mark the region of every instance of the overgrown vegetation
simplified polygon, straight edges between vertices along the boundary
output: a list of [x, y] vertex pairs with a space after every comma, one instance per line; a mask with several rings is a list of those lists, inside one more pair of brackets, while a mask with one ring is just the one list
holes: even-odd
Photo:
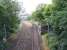
[[[67, 0], [53, 0], [53, 3], [49, 5], [45, 4], [42, 4], [38, 6], [35, 12], [33, 12], [31, 16], [32, 16], [31, 20], [33, 17], [34, 20], [39, 22], [41, 25], [41, 26], [46, 25], [48, 25], [49, 29], [48, 27], [48, 33], [49, 37], [48, 35], [48, 41], [50, 49], [51, 50], [67, 50], [67, 42], [66, 44], [67, 40], [66, 41], [67, 37]], [[51, 27], [49, 27], [50, 24]], [[50, 31], [50, 29], [51, 29], [51, 30]]]
[[[15, 33], [18, 27], [18, 24], [19, 24], [18, 12], [19, 12], [18, 2], [12, 0], [0, 0], [0, 43], [1, 43], [0, 46], [2, 46], [1, 44], [3, 44], [3, 40], [7, 40], [11, 36], [12, 33]], [[1, 48], [3, 47], [0, 47], [0, 50], [2, 50]], [[1, 42], [2, 42], [2, 43]]]

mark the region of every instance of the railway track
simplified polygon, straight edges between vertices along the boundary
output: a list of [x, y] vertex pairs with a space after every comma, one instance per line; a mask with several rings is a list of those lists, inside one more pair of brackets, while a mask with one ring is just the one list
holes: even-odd
[[30, 24], [32, 23], [27, 22], [23, 22], [23, 24], [21, 25], [23, 25], [20, 31], [17, 35], [17, 40], [16, 44], [13, 48], [12, 50], [41, 50], [41, 36], [38, 31], [38, 26], [34, 25]]

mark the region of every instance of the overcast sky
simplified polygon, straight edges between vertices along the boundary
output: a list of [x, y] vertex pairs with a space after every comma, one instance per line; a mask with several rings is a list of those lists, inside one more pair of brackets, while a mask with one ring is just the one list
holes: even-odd
[[51, 0], [18, 0], [19, 2], [23, 2], [23, 6], [21, 7], [24, 7], [27, 13], [31, 14], [36, 8], [38, 5], [39, 4], [43, 3], [47, 4], [45, 3], [50, 4], [51, 4]]

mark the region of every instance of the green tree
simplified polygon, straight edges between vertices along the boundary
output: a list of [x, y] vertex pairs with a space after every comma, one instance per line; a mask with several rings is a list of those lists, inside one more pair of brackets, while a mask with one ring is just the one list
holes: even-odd
[[[6, 29], [6, 34], [7, 35], [6, 38], [8, 38], [13, 33], [16, 32], [19, 23], [19, 19], [18, 18], [19, 7], [18, 7], [18, 3], [16, 1], [12, 1], [12, 0], [2, 0], [0, 1], [0, 39], [2, 40], [5, 35], [5, 33], [4, 33], [5, 30]], [[5, 24], [5, 27], [4, 27]], [[4, 29], [4, 28], [6, 28]]]
[[[43, 4], [39, 5], [39, 6], [36, 10], [32, 15], [32, 18], [33, 16], [35, 20], [39, 22], [43, 25], [43, 24], [47, 24], [48, 23], [52, 28], [52, 32], [54, 33], [50, 33], [48, 37], [49, 37], [48, 41], [49, 40], [49, 46], [51, 49], [52, 50], [62, 50], [60, 49], [66, 50], [67, 48], [66, 49], [67, 43], [65, 42], [67, 42], [66, 38], [67, 40], [67, 0], [53, 0], [53, 4], [51, 5], [45, 5]], [[51, 39], [52, 38], [56, 39], [57, 40], [53, 41], [54, 40], [50, 41]], [[54, 41], [54, 46], [53, 44]], [[52, 35], [53, 35], [53, 36], [52, 37]], [[56, 37], [58, 38], [55, 38]], [[56, 44], [55, 45], [55, 43], [56, 43]], [[51, 46], [52, 46], [52, 47], [51, 48]]]

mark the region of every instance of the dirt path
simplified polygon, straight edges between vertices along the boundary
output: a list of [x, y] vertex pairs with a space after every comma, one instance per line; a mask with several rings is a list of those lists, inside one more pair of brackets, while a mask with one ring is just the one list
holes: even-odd
[[38, 27], [36, 25], [32, 25], [30, 22], [26, 21], [25, 21], [21, 24], [23, 25], [21, 29], [17, 34], [17, 38], [15, 44], [11, 50], [41, 50], [41, 47], [40, 49], [41, 45], [41, 36], [38, 31]]

